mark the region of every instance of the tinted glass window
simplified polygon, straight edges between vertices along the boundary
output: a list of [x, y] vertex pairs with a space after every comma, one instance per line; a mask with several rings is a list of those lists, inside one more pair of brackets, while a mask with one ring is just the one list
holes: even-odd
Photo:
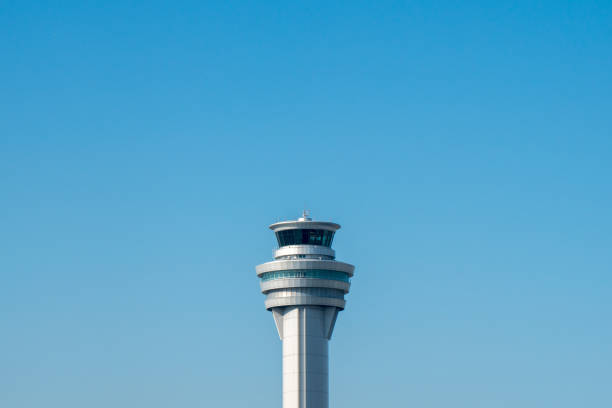
[[334, 232], [330, 231], [324, 231], [323, 234], [322, 245], [324, 246], [331, 247], [332, 242], [333, 238]]
[[296, 278], [305, 278], [322, 279], [337, 280], [346, 282], [350, 282], [348, 274], [339, 271], [319, 270], [289, 270], [287, 271], [282, 271], [268, 272], [261, 274], [261, 280], [266, 281], [277, 279]]
[[288, 245], [320, 245], [330, 247], [333, 239], [334, 232], [332, 231], [309, 229], [296, 229], [294, 230], [290, 230], [280, 231], [276, 233], [277, 239], [280, 247]]

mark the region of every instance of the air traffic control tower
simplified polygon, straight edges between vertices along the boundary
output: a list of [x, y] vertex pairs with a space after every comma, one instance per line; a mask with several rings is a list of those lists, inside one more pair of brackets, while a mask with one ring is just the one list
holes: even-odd
[[283, 393], [283, 408], [329, 408], [328, 342], [331, 338], [338, 313], [345, 308], [344, 294], [348, 293], [355, 266], [335, 260], [335, 252], [331, 247], [334, 235], [341, 225], [330, 222], [313, 221], [305, 212], [299, 220], [279, 222], [269, 226], [276, 236], [279, 247], [274, 254], [275, 260], [256, 266], [256, 272], [261, 281], [261, 290], [266, 296], [265, 307], [272, 312], [282, 344], [283, 357], [282, 361], [283, 371], [282, 383]]

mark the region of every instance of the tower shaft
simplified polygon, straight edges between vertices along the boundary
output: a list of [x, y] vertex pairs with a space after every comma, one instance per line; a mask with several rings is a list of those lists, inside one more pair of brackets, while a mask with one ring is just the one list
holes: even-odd
[[337, 309], [333, 307], [305, 306], [290, 306], [281, 311], [274, 311], [275, 317], [280, 324], [279, 330], [281, 334], [283, 355], [283, 378], [282, 382], [283, 392], [283, 408], [328, 408], [329, 399], [328, 350], [329, 335], [337, 313]]

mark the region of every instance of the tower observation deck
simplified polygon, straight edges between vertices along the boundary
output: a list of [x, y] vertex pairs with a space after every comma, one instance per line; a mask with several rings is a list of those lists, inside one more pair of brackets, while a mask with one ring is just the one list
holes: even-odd
[[294, 221], [279, 222], [269, 226], [276, 236], [279, 247], [274, 254], [275, 260], [256, 266], [256, 273], [259, 278], [262, 292], [266, 295], [265, 307], [272, 312], [282, 344], [283, 356], [283, 408], [329, 408], [328, 347], [339, 311], [343, 310], [346, 303], [344, 295], [348, 293], [355, 266], [335, 260], [335, 252], [331, 247], [335, 232], [340, 229], [340, 225], [330, 222], [313, 221], [305, 212], [302, 217]]

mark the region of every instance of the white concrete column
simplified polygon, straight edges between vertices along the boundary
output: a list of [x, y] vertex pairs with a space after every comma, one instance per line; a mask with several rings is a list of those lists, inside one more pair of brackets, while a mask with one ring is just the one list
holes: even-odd
[[283, 344], [283, 408], [328, 408], [329, 404], [328, 385], [328, 340], [331, 334], [337, 313], [337, 309], [332, 307], [310, 306], [290, 306], [281, 311], [274, 311], [278, 326], [282, 322], [278, 328]]

